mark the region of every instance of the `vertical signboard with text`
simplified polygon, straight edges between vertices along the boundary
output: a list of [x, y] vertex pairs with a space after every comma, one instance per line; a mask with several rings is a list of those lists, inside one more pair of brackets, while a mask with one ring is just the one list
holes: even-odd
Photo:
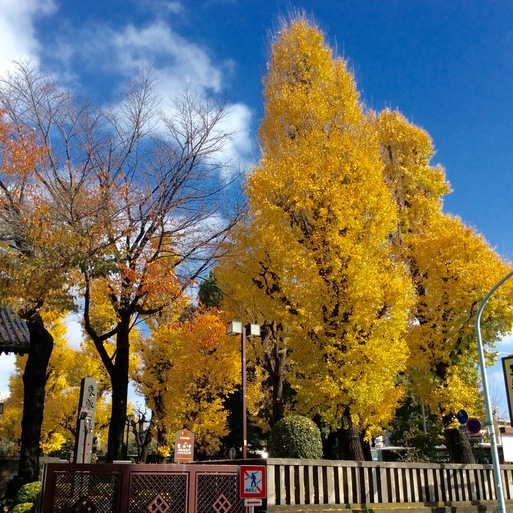
[[194, 457], [194, 434], [190, 431], [186, 429], [182, 429], [177, 432], [175, 436], [174, 463], [189, 463], [193, 461]]
[[76, 432], [74, 455], [74, 463], [91, 463], [94, 433], [95, 414], [97, 398], [98, 384], [98, 379], [87, 377], [82, 379], [78, 414]]

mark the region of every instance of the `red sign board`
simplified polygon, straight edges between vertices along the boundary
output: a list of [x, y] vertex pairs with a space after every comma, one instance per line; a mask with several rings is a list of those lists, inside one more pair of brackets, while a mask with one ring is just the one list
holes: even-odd
[[193, 461], [194, 457], [194, 434], [186, 429], [184, 429], [177, 432], [175, 436], [174, 462], [181, 463], [189, 463]]
[[261, 465], [241, 465], [239, 468], [239, 482], [240, 498], [245, 499], [262, 499], [266, 498], [266, 467]]

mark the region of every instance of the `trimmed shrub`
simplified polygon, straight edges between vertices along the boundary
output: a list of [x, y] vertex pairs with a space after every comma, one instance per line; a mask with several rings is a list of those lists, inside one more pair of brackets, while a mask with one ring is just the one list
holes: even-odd
[[12, 513], [29, 513], [33, 511], [34, 505], [33, 503], [21, 503], [17, 505], [12, 509]]
[[281, 419], [272, 429], [269, 438], [268, 449], [270, 457], [285, 458], [321, 459], [323, 454], [321, 435], [320, 431], [316, 424], [309, 418], [299, 415], [293, 415]]
[[41, 483], [39, 482], [26, 483], [28, 484], [23, 485], [17, 493], [14, 502], [19, 505], [30, 503], [33, 504], [37, 503], [41, 489]]

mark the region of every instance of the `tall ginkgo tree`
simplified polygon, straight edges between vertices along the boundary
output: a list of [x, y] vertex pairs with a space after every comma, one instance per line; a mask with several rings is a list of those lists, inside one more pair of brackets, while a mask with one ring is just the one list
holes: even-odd
[[390, 248], [389, 235], [397, 224], [398, 213], [383, 177], [383, 166], [379, 158], [379, 142], [372, 125], [364, 114], [353, 78], [344, 60], [334, 56], [319, 30], [300, 17], [282, 26], [272, 46], [268, 73], [264, 80], [265, 115], [259, 130], [262, 155], [260, 162], [248, 178], [246, 190], [250, 209], [247, 221], [250, 240], [243, 240], [249, 249], [247, 258], [252, 260], [251, 282], [271, 299], [280, 316], [288, 314], [288, 346], [292, 348], [295, 368], [289, 379], [296, 392], [296, 407], [340, 432], [342, 455], [354, 459], [364, 459], [359, 435], [370, 437], [374, 430], [389, 422], [402, 392], [395, 378], [406, 367], [407, 349], [404, 337], [408, 311], [413, 299], [413, 291], [403, 263], [394, 259]]
[[[509, 267], [482, 238], [458, 219], [443, 212], [443, 198], [450, 190], [443, 167], [430, 163], [435, 152], [429, 135], [395, 111], [366, 112], [359, 99], [356, 86], [344, 60], [334, 56], [318, 29], [301, 16], [283, 23], [272, 45], [268, 71], [264, 81], [265, 114], [259, 130], [262, 157], [247, 179], [248, 216], [234, 232], [230, 249], [216, 271], [225, 293], [224, 304], [263, 324], [277, 327], [272, 345], [255, 346], [254, 363], [264, 354], [275, 365], [286, 360], [281, 376], [294, 388], [294, 407], [339, 432], [341, 456], [356, 459], [364, 458], [360, 441], [386, 427], [406, 390], [438, 416], [443, 424], [447, 443], [455, 462], [468, 458], [455, 450], [462, 438], [454, 424], [455, 413], [462, 408], [479, 412], [479, 389], [473, 324], [478, 303]], [[492, 300], [482, 323], [490, 345], [510, 329], [512, 316], [508, 289]]]
[[[385, 110], [375, 118], [381, 143], [381, 156], [385, 166], [386, 181], [399, 210], [399, 223], [392, 236], [394, 251], [407, 265], [416, 291], [416, 301], [412, 309], [407, 338], [409, 351], [406, 381], [413, 396], [441, 420], [444, 431], [445, 439], [452, 461], [473, 462], [473, 457], [467, 437], [462, 435], [456, 420], [457, 411], [464, 408], [477, 417], [482, 410], [477, 367], [478, 360], [475, 327], [475, 316], [480, 303], [489, 290], [510, 271], [510, 264], [496, 254], [485, 239], [457, 218], [442, 211], [442, 198], [450, 191], [443, 168], [430, 164], [434, 151], [430, 137], [425, 131], [408, 122], [400, 113]], [[513, 313], [509, 307], [513, 291], [507, 286], [492, 298], [483, 315], [482, 326], [489, 347], [512, 328]]]

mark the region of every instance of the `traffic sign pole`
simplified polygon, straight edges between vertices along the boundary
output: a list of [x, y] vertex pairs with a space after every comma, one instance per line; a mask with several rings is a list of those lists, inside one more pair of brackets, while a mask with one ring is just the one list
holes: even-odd
[[513, 271], [511, 271], [494, 286], [483, 299], [476, 313], [475, 324], [479, 360], [481, 372], [482, 385], [486, 414], [486, 424], [490, 438], [492, 460], [494, 473], [496, 494], [498, 505], [498, 513], [506, 513], [505, 498], [504, 493], [496, 438], [495, 433], [493, 414], [489, 394], [488, 382], [486, 370], [486, 363], [480, 328], [481, 315], [485, 305], [488, 300], [497, 289], [506, 281], [513, 276]]

